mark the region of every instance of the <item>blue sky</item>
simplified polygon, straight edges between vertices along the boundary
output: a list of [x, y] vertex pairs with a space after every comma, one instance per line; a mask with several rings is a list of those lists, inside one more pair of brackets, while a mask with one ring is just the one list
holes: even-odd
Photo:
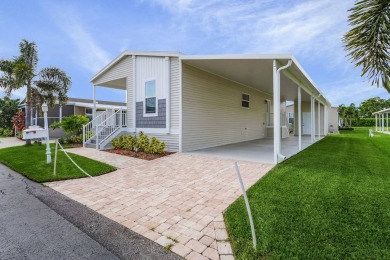
[[[180, 51], [186, 54], [229, 54], [252, 53], [292, 53], [320, 88], [333, 105], [358, 103], [367, 98], [377, 96], [388, 99], [390, 95], [383, 89], [371, 86], [369, 80], [360, 77], [360, 70], [350, 63], [342, 46], [341, 37], [348, 29], [347, 18], [348, 14], [347, 10], [353, 6], [354, 0], [260, 0], [256, 1], [220, 0], [161, 0], [107, 1], [89, 0], [79, 1], [65, 0], [61, 1], [45, 0], [26, 1], [15, 0], [11, 1], [0, 1], [0, 58], [8, 59], [18, 54], [18, 43], [24, 38], [37, 43], [39, 51], [39, 67], [56, 66], [64, 70], [71, 76], [73, 82], [69, 97], [92, 98], [91, 77], [124, 50]], [[97, 99], [125, 101], [125, 93], [98, 87]], [[14, 93], [14, 97], [22, 97], [26, 93], [23, 89]]]

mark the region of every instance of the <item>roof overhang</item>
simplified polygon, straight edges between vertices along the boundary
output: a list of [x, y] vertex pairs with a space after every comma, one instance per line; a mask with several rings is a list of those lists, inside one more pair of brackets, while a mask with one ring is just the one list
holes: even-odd
[[372, 113], [373, 115], [378, 114], [390, 113], [390, 108], [388, 108]]
[[[179, 52], [157, 51], [124, 51], [112, 61], [97, 73], [94, 75], [90, 81], [93, 84], [95, 80], [102, 76], [105, 72], [109, 70], [113, 67], [120, 61], [124, 58], [128, 56], [142, 56], [163, 57], [177, 57], [181, 55], [181, 53]], [[118, 89], [122, 89], [121, 85], [116, 84], [121, 82], [114, 82], [115, 80], [112, 82], [108, 82], [105, 86]], [[123, 79], [118, 79], [121, 80]]]
[[298, 86], [302, 87], [302, 101], [309, 102], [312, 95], [323, 104], [330, 105], [330, 103], [297, 61], [293, 55], [289, 54], [244, 54], [242, 55], [185, 55], [179, 56], [183, 63], [216, 75], [220, 76], [238, 83], [272, 95], [273, 91], [273, 61], [276, 60], [279, 67], [285, 65], [291, 59], [293, 64], [287, 69], [282, 71], [280, 80], [281, 84], [281, 100], [296, 100], [298, 95]]

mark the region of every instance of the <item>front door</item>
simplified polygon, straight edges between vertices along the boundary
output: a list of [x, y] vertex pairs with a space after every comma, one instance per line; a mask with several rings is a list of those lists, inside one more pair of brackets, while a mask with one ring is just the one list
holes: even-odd
[[310, 135], [311, 133], [311, 112], [303, 112], [303, 135]]

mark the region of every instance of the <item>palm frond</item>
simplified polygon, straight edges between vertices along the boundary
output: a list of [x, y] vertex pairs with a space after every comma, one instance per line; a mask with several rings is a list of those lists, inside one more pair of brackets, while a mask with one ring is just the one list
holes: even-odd
[[373, 85], [382, 86], [390, 93], [390, 12], [390, 0], [357, 0], [353, 8], [348, 11], [352, 12], [349, 16], [349, 22], [352, 27], [350, 31], [345, 34], [343, 40], [345, 48], [348, 52], [348, 55], [357, 67], [362, 67], [362, 76], [367, 75]]

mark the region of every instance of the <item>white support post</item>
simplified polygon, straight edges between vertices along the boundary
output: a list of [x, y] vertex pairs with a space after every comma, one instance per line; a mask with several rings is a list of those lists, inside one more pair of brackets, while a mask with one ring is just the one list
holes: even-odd
[[166, 95], [166, 129], [167, 133], [170, 133], [170, 129], [171, 109], [171, 102], [170, 88], [171, 90], [170, 83], [170, 59], [169, 57], [165, 57], [165, 61], [166, 79], [166, 83], [165, 81], [167, 91]]
[[277, 164], [278, 162], [278, 155], [280, 152], [281, 135], [280, 130], [280, 87], [278, 75], [277, 70], [277, 65], [276, 60], [273, 60], [273, 102], [274, 110], [273, 108], [274, 115], [273, 113], [274, 129], [274, 163]]
[[35, 125], [38, 125], [38, 109], [39, 108], [35, 107]]
[[324, 130], [324, 135], [325, 137], [328, 133], [328, 108], [325, 104], [324, 107], [324, 125], [323, 132]]
[[299, 151], [303, 150], [302, 149], [302, 120], [301, 103], [301, 87], [298, 86], [298, 126], [298, 131], [299, 147]]
[[383, 133], [384, 131], [384, 113], [382, 113], [382, 128], [381, 129]]
[[96, 87], [97, 86], [93, 85], [93, 112], [92, 110], [93, 115], [93, 119], [97, 118], [96, 117]]
[[136, 57], [134, 54], [132, 57], [132, 70], [133, 68], [132, 75], [132, 84], [133, 98], [132, 103], [133, 101], [132, 110], [132, 125], [133, 123], [132, 130], [133, 128], [135, 133], [136, 131], [136, 104], [137, 96], [136, 98], [137, 93], [136, 78], [136, 72], [137, 66], [136, 61]]
[[377, 121], [378, 117], [378, 114], [375, 114], [375, 130], [377, 133], [378, 129], [378, 125]]
[[311, 143], [314, 143], [314, 130], [315, 132], [314, 125], [314, 117], [313, 115], [315, 114], [314, 107], [314, 98], [315, 97], [311, 96], [311, 127], [310, 125], [311, 131]]
[[30, 125], [33, 125], [33, 107], [30, 107]]
[[62, 106], [59, 106], [59, 121], [62, 122]]
[[321, 113], [320, 108], [321, 110], [321, 104], [319, 100], [318, 101], [318, 139], [319, 141], [321, 136], [320, 134], [321, 128], [320, 126], [321, 122], [320, 117]]
[[389, 124], [388, 119], [389, 121], [388, 114], [389, 113], [386, 113], [386, 117], [387, 127], [387, 133], [389, 130]]
[[285, 69], [291, 66], [293, 60], [289, 60], [287, 64], [283, 66], [278, 69], [276, 60], [273, 60], [273, 90], [274, 112], [274, 163], [277, 164], [278, 162], [278, 157], [283, 155], [280, 154], [281, 148], [281, 132], [280, 111], [280, 71]]

